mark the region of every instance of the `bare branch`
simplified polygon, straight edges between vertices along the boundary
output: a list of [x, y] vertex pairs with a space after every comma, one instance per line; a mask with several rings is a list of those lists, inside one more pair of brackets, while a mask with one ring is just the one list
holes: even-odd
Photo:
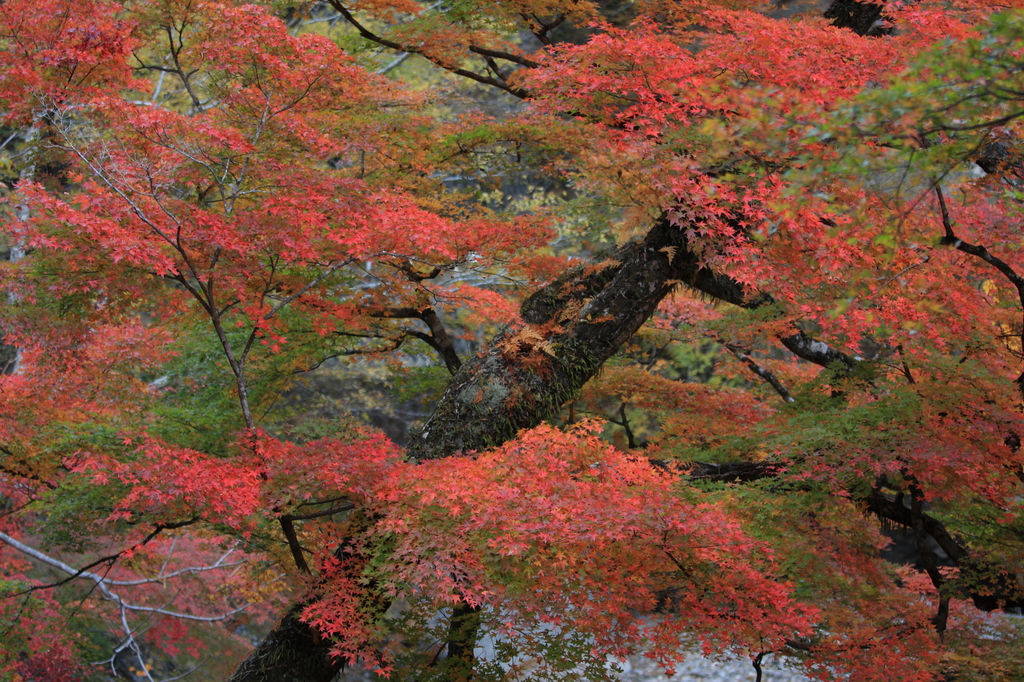
[[[0, 540], [21, 552], [74, 578], [82, 578], [94, 582], [104, 598], [117, 604], [122, 611], [153, 613], [189, 620], [207, 622], [221, 621], [247, 608], [249, 604], [220, 615], [212, 616], [199, 616], [166, 610], [166, 607], [148, 607], [129, 603], [109, 588], [113, 586], [131, 586], [156, 582], [162, 582], [163, 578], [141, 581], [117, 581], [86, 570], [77, 570], [65, 563], [25, 544], [0, 531]], [[222, 558], [214, 568], [226, 568]]]
[[521, 99], [526, 99], [529, 95], [524, 89], [508, 85], [503, 79], [489, 77], [449, 64], [418, 47], [401, 44], [372, 32], [356, 19], [350, 11], [337, 0], [328, 0], [329, 4], [333, 7], [344, 17], [346, 21], [356, 29], [363, 38], [398, 52], [414, 53], [418, 54], [437, 66], [455, 74], [483, 84], [490, 85]]
[[281, 310], [289, 304], [323, 281], [332, 274], [341, 268], [355, 261], [353, 257], [334, 264], [329, 267], [322, 273], [310, 281], [293, 294], [282, 301], [263, 317], [264, 321], [272, 318]]
[[[132, 551], [147, 544], [164, 530], [171, 530], [194, 524], [198, 521], [199, 517], [194, 517], [186, 521], [164, 524], [157, 524], [152, 532], [147, 535], [144, 539], [136, 543], [129, 548], [115, 554], [106, 556], [96, 560], [78, 570], [73, 570], [68, 578], [49, 584], [33, 586], [20, 594], [47, 589], [52, 589], [58, 587], [81, 577], [90, 569], [103, 564], [110, 566], [128, 551]], [[0, 533], [0, 539], [7, 543], [6, 536]]]

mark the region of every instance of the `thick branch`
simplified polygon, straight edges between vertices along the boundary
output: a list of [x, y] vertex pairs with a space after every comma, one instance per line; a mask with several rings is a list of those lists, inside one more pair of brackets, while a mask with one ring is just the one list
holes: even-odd
[[433, 347], [438, 351], [445, 363], [450, 373], [454, 375], [461, 368], [462, 363], [455, 350], [439, 317], [431, 307], [421, 311], [420, 319], [430, 328], [431, 336], [434, 341]]
[[344, 512], [353, 510], [355, 508], [353, 504], [349, 502], [345, 502], [329, 509], [318, 512], [314, 512], [303, 514], [292, 514], [286, 515], [280, 518], [289, 522], [299, 520], [310, 520], [338, 514]]
[[[572, 269], [530, 297], [520, 309], [524, 324], [506, 329], [495, 338], [490, 347], [469, 359], [458, 371], [436, 409], [408, 451], [411, 459], [434, 459], [505, 442], [523, 428], [533, 427], [558, 411], [651, 315], [664, 297], [681, 281], [712, 296], [741, 304], [747, 303], [741, 284], [700, 267], [698, 257], [688, 250], [684, 231], [662, 215], [642, 241], [625, 244], [605, 260]], [[327, 682], [341, 666], [327, 658], [329, 642], [319, 643], [310, 629], [297, 620], [303, 607], [296, 607], [233, 675], [230, 682]], [[421, 311], [411, 308], [390, 310], [381, 317], [421, 317]], [[276, 661], [308, 661], [310, 669]], [[676, 256], [670, 263], [667, 252]]]
[[945, 581], [936, 564], [933, 553], [927, 542], [927, 536], [924, 526], [924, 516], [923, 511], [924, 497], [923, 492], [914, 482], [910, 488], [912, 496], [911, 505], [911, 516], [916, 543], [921, 558], [921, 562], [939, 596], [939, 608], [933, 622], [941, 637], [947, 627], [949, 603], [949, 595], [942, 592]]
[[780, 341], [786, 348], [799, 357], [815, 364], [825, 367], [838, 367], [847, 372], [852, 371], [856, 366], [856, 360], [820, 341], [814, 340], [802, 331], [785, 337], [780, 337]]
[[370, 316], [391, 319], [418, 319], [424, 322], [430, 330], [429, 335], [413, 331], [406, 332], [411, 336], [418, 338], [432, 347], [444, 361], [449, 372], [453, 375], [461, 368], [462, 363], [456, 352], [443, 324], [435, 311], [430, 307], [419, 309], [411, 307], [403, 307], [401, 308], [390, 308], [371, 313]]
[[[467, 360], [453, 378], [435, 410], [407, 451], [412, 460], [440, 459], [461, 452], [476, 451], [511, 440], [520, 429], [532, 427], [557, 414], [564, 403], [571, 401], [608, 358], [651, 316], [662, 299], [680, 282], [712, 297], [747, 308], [755, 308], [773, 302], [767, 295], [749, 299], [741, 283], [700, 266], [700, 259], [688, 247], [684, 231], [663, 214], [642, 240], [624, 245], [604, 259], [573, 268], [526, 299], [520, 311], [522, 322], [501, 331], [488, 347]], [[693, 462], [682, 465], [691, 479], [711, 481], [747, 481], [777, 475], [782, 467], [764, 463], [706, 464]], [[310, 651], [312, 633], [297, 621], [298, 606], [254, 653], [255, 659], [276, 660], [278, 650]], [[320, 676], [298, 676], [286, 668], [265, 669], [251, 659], [237, 671], [231, 682], [267, 682], [329, 679], [328, 669]], [[794, 353], [827, 366], [837, 361], [851, 367], [854, 361], [799, 332], [788, 339]], [[420, 318], [420, 311], [411, 308], [386, 315]], [[321, 650], [313, 648], [311, 656], [320, 656], [329, 646], [325, 643]], [[663, 463], [667, 469], [681, 466]]]
[[309, 575], [311, 571], [304, 557], [303, 550], [299, 542], [294, 526], [292, 517], [288, 516], [281, 516], [279, 521], [288, 544], [292, 556], [297, 568], [303, 573]]
[[829, 19], [834, 26], [849, 29], [861, 36], [880, 36], [892, 29], [887, 28], [882, 20], [884, 5], [879, 2], [875, 2], [855, 0], [834, 0], [824, 13], [824, 18]]
[[481, 621], [479, 608], [470, 605], [463, 602], [456, 605], [453, 609], [448, 630], [447, 653], [447, 676], [453, 680], [471, 680], [474, 660], [474, 654]]
[[684, 232], [662, 215], [642, 241], [625, 244], [604, 261], [574, 268], [527, 299], [521, 309], [523, 324], [510, 327], [499, 334], [488, 348], [469, 359], [452, 381], [435, 410], [408, 448], [409, 457], [419, 460], [443, 458], [458, 452], [476, 451], [512, 439], [520, 429], [530, 428], [557, 414], [561, 407], [572, 399], [608, 358], [651, 316], [662, 299], [681, 281], [722, 300], [746, 302], [741, 284], [701, 267], [698, 257], [688, 249]]

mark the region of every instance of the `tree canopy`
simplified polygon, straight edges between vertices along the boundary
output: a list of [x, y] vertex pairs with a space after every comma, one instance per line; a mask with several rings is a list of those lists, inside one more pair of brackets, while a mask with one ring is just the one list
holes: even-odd
[[[770, 654], [820, 680], [1018, 679], [1024, 580], [1024, 264], [1020, 263], [1024, 217], [1024, 16], [1010, 5], [979, 0], [761, 5], [743, 0], [475, 1], [1, 0], [0, 5], [0, 209], [9, 257], [0, 268], [4, 374], [0, 379], [0, 679], [65, 682], [109, 673], [156, 682], [204, 664], [211, 678], [328, 682], [347, 664], [403, 680], [608, 679], [615, 660], [642, 653], [669, 670], [689, 652], [748, 656], [758, 666]], [[385, 433], [355, 416], [321, 416], [294, 396], [311, 377], [345, 386], [359, 366], [379, 372], [392, 406], [412, 396], [431, 405], [408, 433]], [[914, 554], [911, 562], [886, 560], [892, 538]], [[251, 632], [269, 632], [252, 651]]]

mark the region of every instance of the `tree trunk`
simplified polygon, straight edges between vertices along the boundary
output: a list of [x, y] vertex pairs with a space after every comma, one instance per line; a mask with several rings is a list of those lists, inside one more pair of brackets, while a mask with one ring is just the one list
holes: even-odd
[[[533, 427], [556, 414], [653, 313], [662, 299], [679, 284], [686, 284], [718, 299], [742, 305], [758, 305], [745, 299], [741, 284], [700, 267], [698, 257], [688, 249], [684, 233], [663, 214], [642, 240], [628, 243], [601, 260], [578, 266], [536, 292], [524, 302], [521, 311], [522, 322], [501, 331], [487, 348], [463, 363], [428, 420], [407, 451], [414, 460], [437, 459], [494, 446], [512, 439], [520, 429]], [[330, 642], [321, 640], [297, 619], [302, 607], [297, 605], [284, 618], [281, 623], [238, 668], [228, 682], [326, 682], [342, 669], [341, 662], [331, 662], [327, 654]]]
[[340, 660], [332, 660], [329, 654], [330, 642], [322, 639], [307, 625], [299, 621], [299, 616], [307, 604], [298, 604], [290, 609], [280, 623], [238, 667], [228, 682], [330, 682], [342, 668]]

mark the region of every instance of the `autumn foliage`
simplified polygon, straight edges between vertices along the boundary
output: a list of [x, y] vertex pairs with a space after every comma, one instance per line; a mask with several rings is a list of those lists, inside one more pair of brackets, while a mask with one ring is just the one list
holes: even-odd
[[[1022, 607], [1024, 436], [1021, 83], [1024, 15], [976, 0], [884, 4], [868, 36], [812, 10], [791, 12], [731, 1], [603, 3], [239, 2], [227, 0], [2, 0], [0, 25], [0, 168], [7, 182], [0, 213], [11, 257], [0, 269], [0, 326], [10, 359], [0, 382], [0, 679], [72, 681], [105, 671], [154, 680], [180, 673], [220, 646], [244, 658], [254, 632], [267, 632], [289, 604], [328, 659], [410, 679], [605, 679], [613, 661], [643, 653], [670, 671], [688, 652], [781, 658], [819, 680], [1015, 679], [1019, 626], [1001, 610]], [[299, 381], [327, 361], [378, 366], [396, 382], [423, 356], [455, 377], [439, 400], [474, 406], [464, 419], [536, 414], [535, 428], [491, 437], [469, 451], [420, 458], [358, 419], [319, 420], [287, 408]], [[625, 246], [667, 226], [673, 242], [646, 255], [693, 275], [622, 292], [631, 301], [673, 292], [602, 370], [572, 332], [617, 320], [579, 292], [623, 281]], [[588, 372], [566, 406], [499, 383], [468, 389], [459, 368], [472, 362], [558, 382], [562, 366]], [[883, 559], [892, 538], [917, 553], [908, 566]], [[551, 314], [536, 324], [519, 307], [532, 291]], [[501, 183], [513, 176], [549, 187], [518, 197]]]

